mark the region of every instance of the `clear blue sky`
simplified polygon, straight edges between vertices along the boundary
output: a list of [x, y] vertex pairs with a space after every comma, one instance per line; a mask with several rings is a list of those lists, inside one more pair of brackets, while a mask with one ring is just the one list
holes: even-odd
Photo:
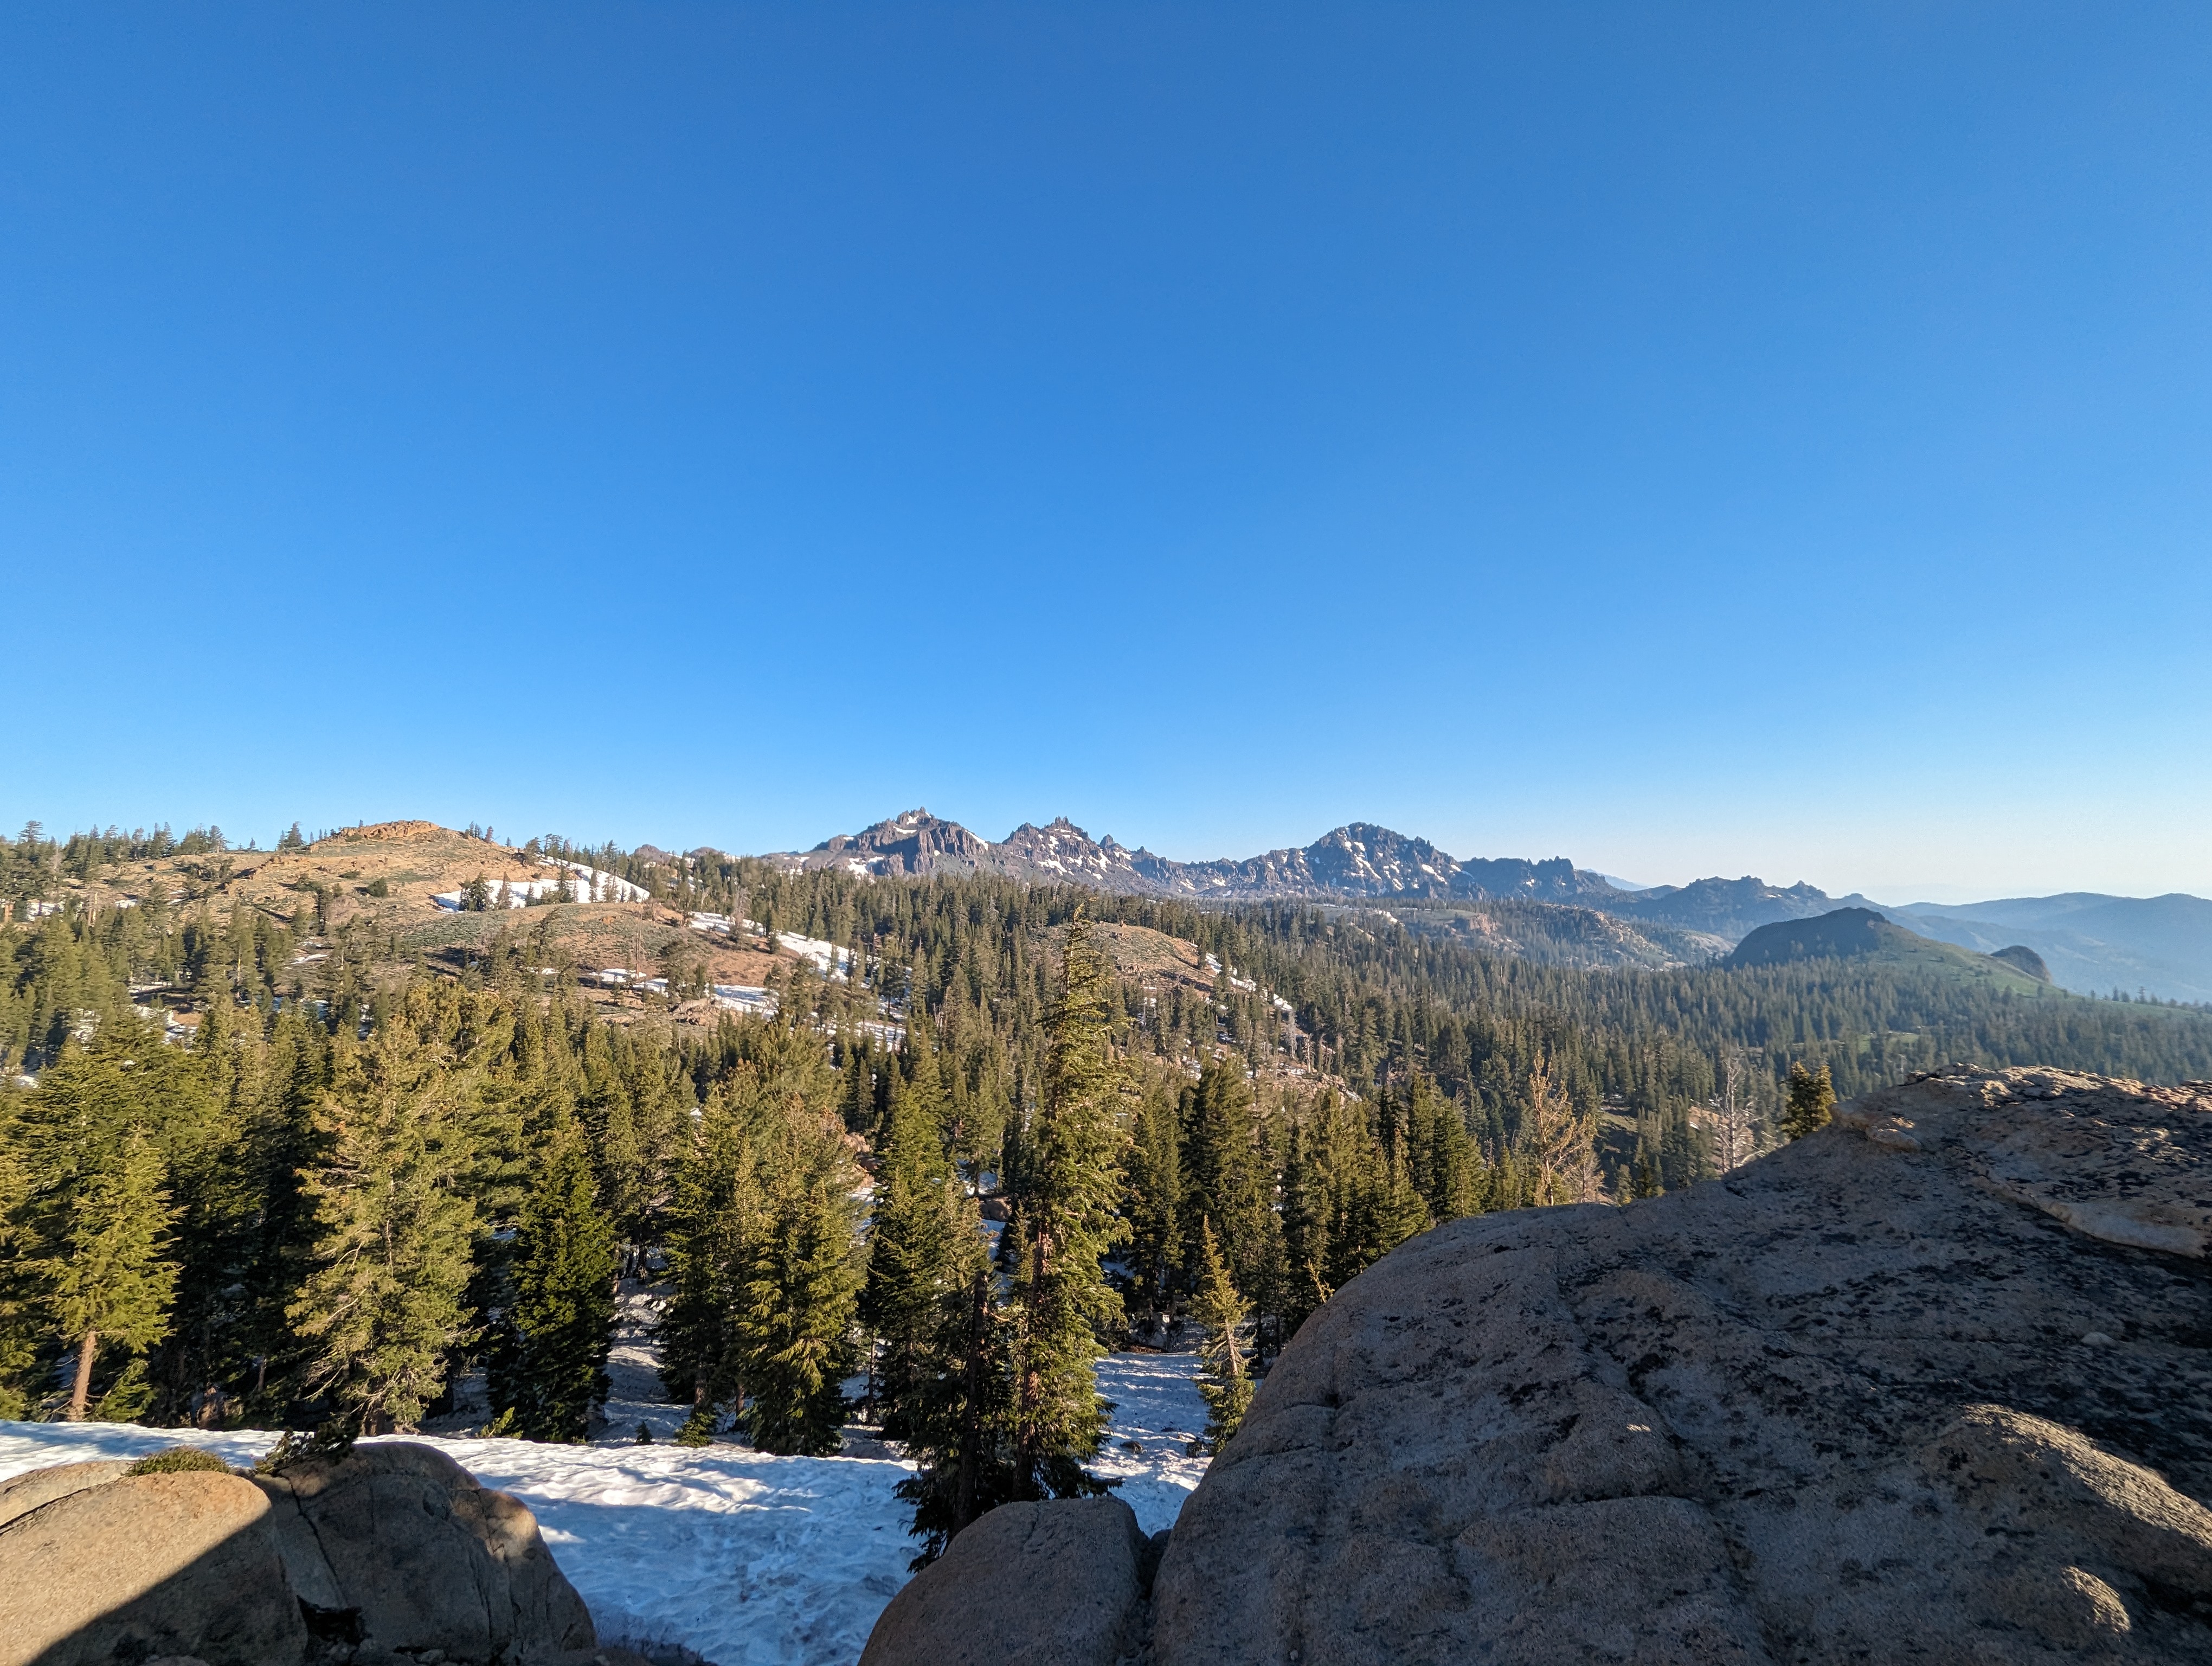
[[1902, 900], [2072, 888], [2212, 891], [2212, 11], [2201, 5], [546, 6], [14, 6], [0, 20], [0, 653], [11, 721], [0, 816], [69, 824], [217, 820], [237, 836], [407, 814], [592, 839], [783, 848], [923, 802], [991, 836], [1055, 813], [1178, 857], [1245, 854], [1367, 818], [1473, 855], [1560, 854], [1645, 882], [1747, 872]]

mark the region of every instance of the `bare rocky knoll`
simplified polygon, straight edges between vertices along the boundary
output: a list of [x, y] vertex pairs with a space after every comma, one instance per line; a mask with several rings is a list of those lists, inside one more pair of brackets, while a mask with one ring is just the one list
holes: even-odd
[[[2212, 1661], [2212, 1084], [2169, 1091], [2061, 1073], [2014, 1069], [1926, 1077], [1841, 1108], [1835, 1124], [1721, 1180], [1646, 1203], [1516, 1213], [1453, 1223], [1404, 1245], [1337, 1294], [1288, 1347], [1178, 1523], [1150, 1591], [1148, 1650], [1158, 1666], [1417, 1666], [1417, 1663], [1721, 1663]], [[1005, 1583], [969, 1577], [970, 1636], [1018, 1642], [1040, 1583], [1015, 1560]], [[1146, 1591], [1132, 1584], [1124, 1615], [1064, 1660], [1126, 1657], [1128, 1614], [1146, 1614]], [[869, 1666], [909, 1659], [880, 1628]]]

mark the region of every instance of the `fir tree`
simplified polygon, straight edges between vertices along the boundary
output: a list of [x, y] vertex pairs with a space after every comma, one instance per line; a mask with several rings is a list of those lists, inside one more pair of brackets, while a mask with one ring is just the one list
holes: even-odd
[[1203, 1260], [1192, 1225], [1205, 1222], [1218, 1239], [1235, 1277], [1248, 1286], [1256, 1285], [1264, 1272], [1276, 1223], [1271, 1205], [1272, 1177], [1258, 1145], [1252, 1093], [1240, 1058], [1208, 1063], [1183, 1097], [1186, 1183], [1180, 1215], [1188, 1238], [1180, 1260], [1194, 1274]]
[[471, 1162], [465, 1135], [470, 1084], [453, 1067], [430, 994], [418, 987], [362, 1049], [343, 1060], [337, 1085], [325, 1097], [317, 1121], [328, 1155], [303, 1186], [316, 1208], [314, 1266], [287, 1313], [309, 1347], [304, 1387], [328, 1397], [348, 1427], [375, 1432], [414, 1427], [444, 1384], [447, 1353], [471, 1338], [465, 1301], [477, 1213], [460, 1186]]
[[1664, 1189], [1660, 1178], [1660, 1170], [1656, 1154], [1648, 1144], [1639, 1141], [1632, 1161], [1630, 1197], [1635, 1201], [1643, 1201], [1662, 1195]]
[[514, 1432], [532, 1440], [580, 1442], [586, 1437], [591, 1413], [605, 1397], [610, 1385], [605, 1368], [611, 1338], [617, 1257], [611, 1229], [597, 1207], [592, 1168], [580, 1128], [565, 1120], [552, 1133], [549, 1156], [521, 1217], [513, 1248], [508, 1304], [502, 1308], [490, 1384], [495, 1410], [511, 1414]]
[[676, 1197], [670, 1212], [668, 1278], [673, 1292], [655, 1330], [661, 1351], [660, 1378], [672, 1397], [703, 1410], [735, 1399], [741, 1391], [742, 1362], [734, 1323], [756, 1245], [768, 1228], [769, 1214], [753, 1119], [757, 1100], [722, 1084], [709, 1093], [688, 1152], [678, 1164]]
[[860, 1279], [851, 1205], [836, 1177], [820, 1175], [787, 1194], [774, 1228], [755, 1250], [738, 1329], [750, 1401], [745, 1420], [755, 1444], [763, 1450], [786, 1455], [829, 1456], [839, 1450], [844, 1408], [842, 1382], [854, 1364], [852, 1331]]
[[89, 1051], [70, 1050], [47, 1072], [19, 1121], [16, 1146], [23, 1196], [19, 1219], [24, 1274], [36, 1309], [76, 1356], [66, 1416], [81, 1420], [91, 1408], [91, 1386], [103, 1347], [124, 1357], [123, 1372], [102, 1397], [103, 1414], [126, 1418], [141, 1409], [147, 1396], [141, 1356], [160, 1341], [167, 1328], [177, 1275], [169, 1250], [173, 1213], [158, 1144], [160, 1103], [152, 1067], [144, 1072], [121, 1050], [153, 1051], [161, 1043], [118, 1029]]
[[994, 1297], [997, 1278], [971, 1211], [950, 1242], [939, 1295], [919, 1370], [902, 1407], [908, 1450], [919, 1470], [895, 1490], [915, 1508], [911, 1530], [923, 1546], [909, 1566], [916, 1570], [941, 1554], [953, 1536], [988, 1511], [1016, 1497], [1018, 1478], [1011, 1449], [1011, 1379], [1005, 1358], [1006, 1325]]
[[[314, 1201], [305, 1190], [305, 1177], [319, 1167], [325, 1154], [317, 1116], [334, 1081], [334, 1043], [330, 1035], [304, 1022], [295, 1006], [276, 1025], [256, 1079], [232, 1083], [243, 1144], [241, 1182], [254, 1207], [238, 1295], [244, 1312], [238, 1341], [242, 1392], [250, 1416], [281, 1421], [305, 1367], [306, 1350], [286, 1311], [312, 1265], [317, 1229]], [[223, 1043], [210, 1033], [210, 1012], [193, 1047], [219, 1059]]]
[[[143, 1131], [131, 1127], [111, 1152], [81, 1174], [56, 1256], [47, 1262], [51, 1307], [63, 1337], [76, 1337], [76, 1360], [67, 1414], [73, 1421], [86, 1416], [94, 1364], [100, 1341], [125, 1349], [135, 1358], [155, 1344], [166, 1330], [176, 1268], [165, 1256], [169, 1213], [159, 1154]], [[128, 1417], [140, 1408], [135, 1395], [131, 1402], [114, 1405], [116, 1415]]]
[[1795, 1140], [1825, 1126], [1831, 1121], [1836, 1097], [1828, 1066], [1824, 1063], [1817, 1073], [1808, 1072], [1802, 1061], [1790, 1064], [1783, 1124], [1786, 1138]]
[[1407, 1178], [1422, 1199], [1431, 1221], [1446, 1221], [1475, 1213], [1478, 1161], [1460, 1109], [1443, 1096], [1427, 1073], [1416, 1072], [1403, 1091]]
[[38, 1347], [43, 1331], [37, 1304], [37, 1282], [30, 1266], [30, 1236], [21, 1215], [29, 1189], [18, 1146], [17, 1095], [0, 1091], [0, 1420], [21, 1420], [29, 1410], [35, 1388]]
[[1156, 1082], [1140, 1103], [1127, 1169], [1127, 1201], [1125, 1208], [1131, 1222], [1131, 1259], [1137, 1288], [1146, 1305], [1164, 1310], [1170, 1302], [1182, 1267], [1182, 1199], [1186, 1187], [1182, 1167], [1180, 1118], [1176, 1097]]
[[893, 1439], [906, 1437], [908, 1403], [928, 1366], [927, 1355], [951, 1267], [952, 1239], [968, 1213], [940, 1136], [940, 1099], [932, 1074], [895, 1087], [881, 1146], [861, 1318], [874, 1341], [877, 1389], [885, 1407], [883, 1427]]
[[1192, 1312], [1208, 1336], [1200, 1351], [1205, 1380], [1199, 1385], [1210, 1409], [1202, 1442], [1206, 1451], [1217, 1454], [1241, 1424], [1254, 1394], [1241, 1330], [1250, 1316], [1249, 1309], [1234, 1286], [1217, 1246], [1209, 1223], [1201, 1222], [1200, 1283]]
[[1012, 1448], [1018, 1497], [1073, 1497], [1102, 1489], [1080, 1467], [1104, 1438], [1107, 1408], [1097, 1393], [1094, 1367], [1099, 1329], [1118, 1318], [1120, 1304], [1104, 1277], [1101, 1258], [1118, 1237], [1116, 1169], [1122, 1140], [1118, 1116], [1123, 1078], [1111, 1055], [1108, 1030], [1113, 995], [1110, 963], [1097, 944], [1088, 917], [1079, 908], [1066, 927], [1060, 992], [1047, 1019], [1047, 1049], [1039, 1103], [1027, 1140], [1029, 1174], [1007, 1229], [1013, 1248], [1008, 1341], [1012, 1372]]

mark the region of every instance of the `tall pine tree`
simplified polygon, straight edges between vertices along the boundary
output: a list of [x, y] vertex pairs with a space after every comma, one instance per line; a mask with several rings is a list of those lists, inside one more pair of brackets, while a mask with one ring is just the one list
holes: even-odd
[[963, 1229], [962, 1214], [971, 1216], [943, 1145], [941, 1101], [933, 1073], [895, 1086], [878, 1154], [866, 1283], [860, 1310], [872, 1341], [876, 1390], [884, 1408], [884, 1428], [892, 1438], [906, 1438], [908, 1403], [928, 1366], [927, 1356], [951, 1267], [952, 1237]]
[[471, 1084], [451, 1057], [441, 1000], [418, 985], [363, 1048], [349, 1049], [318, 1119], [327, 1155], [303, 1187], [317, 1210], [313, 1267], [287, 1312], [309, 1347], [304, 1387], [325, 1397], [339, 1421], [355, 1432], [411, 1429], [445, 1384], [450, 1353], [473, 1337], [465, 1302], [477, 1212], [460, 1185], [471, 1164], [467, 1132]]
[[770, 1224], [760, 1140], [761, 1102], [748, 1077], [744, 1082], [720, 1084], [708, 1094], [688, 1151], [678, 1160], [675, 1198], [670, 1210], [668, 1280], [672, 1292], [657, 1327], [662, 1384], [673, 1399], [691, 1403], [701, 1418], [713, 1421], [716, 1408], [736, 1400], [742, 1392], [743, 1362], [736, 1323], [757, 1246]]
[[949, 1233], [915, 1370], [902, 1395], [899, 1409], [908, 1453], [918, 1462], [918, 1473], [896, 1487], [899, 1496], [915, 1505], [912, 1533], [922, 1540], [922, 1548], [910, 1566], [917, 1569], [941, 1554], [952, 1537], [987, 1511], [1015, 1496], [1015, 1474], [1009, 1447], [1010, 1381], [1005, 1361], [1005, 1327], [997, 1297], [998, 1273], [991, 1264], [973, 1205], [948, 1193]]
[[1066, 928], [1061, 985], [1047, 1019], [1047, 1048], [1039, 1101], [1025, 1143], [1027, 1175], [1007, 1229], [1012, 1246], [1008, 1339], [1011, 1371], [1012, 1452], [1017, 1497], [1070, 1497], [1102, 1490], [1080, 1466], [1097, 1451], [1105, 1432], [1107, 1407], [1097, 1392], [1094, 1366], [1100, 1330], [1120, 1318], [1120, 1303], [1104, 1276], [1101, 1259], [1124, 1230], [1116, 1214], [1124, 1076], [1112, 1056], [1109, 1030], [1115, 994], [1110, 965], [1080, 907]]
[[756, 1447], [784, 1455], [830, 1456], [839, 1450], [845, 1405], [842, 1383], [854, 1365], [853, 1326], [861, 1275], [848, 1177], [835, 1170], [810, 1175], [783, 1189], [774, 1225], [756, 1248], [743, 1294], [738, 1329], [750, 1402], [744, 1420]]
[[530, 1439], [579, 1443], [586, 1438], [592, 1412], [606, 1396], [610, 1384], [605, 1368], [611, 1338], [617, 1258], [612, 1229], [597, 1206], [592, 1165], [580, 1128], [565, 1117], [551, 1132], [545, 1162], [521, 1216], [513, 1246], [506, 1302], [501, 1311], [489, 1375], [494, 1409], [507, 1418], [514, 1432]]
[[[118, 1366], [99, 1402], [104, 1417], [130, 1417], [141, 1410], [149, 1396], [142, 1358], [167, 1332], [177, 1270], [170, 1253], [173, 1213], [159, 1142], [163, 1109], [161, 1043], [123, 1016], [88, 1049], [67, 1047], [23, 1107], [16, 1134], [24, 1199], [19, 1215], [24, 1268], [36, 1308], [75, 1356], [66, 1416], [81, 1420], [94, 1409], [91, 1388], [104, 1350]], [[142, 1051], [150, 1062], [142, 1070], [136, 1055]]]

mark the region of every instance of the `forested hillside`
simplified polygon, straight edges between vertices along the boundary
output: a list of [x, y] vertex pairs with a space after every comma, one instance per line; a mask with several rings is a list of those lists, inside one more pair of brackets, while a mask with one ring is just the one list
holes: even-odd
[[[1790, 1084], [1851, 1093], [1941, 1061], [2051, 1064], [2166, 1080], [2212, 1077], [2212, 1013], [2146, 1003], [2082, 1000], [2021, 978], [1961, 978], [1944, 957], [1634, 971], [1540, 964], [1377, 912], [1288, 903], [1220, 908], [983, 876], [890, 879], [702, 854], [592, 851], [591, 866], [651, 893], [639, 903], [543, 902], [463, 917], [359, 875], [341, 896], [313, 864], [359, 863], [356, 843], [299, 842], [284, 867], [203, 833], [0, 842], [0, 1403], [9, 1414], [408, 1427], [448, 1402], [458, 1377], [481, 1371], [501, 1428], [540, 1438], [578, 1438], [599, 1395], [617, 1266], [667, 1277], [666, 1381], [705, 1434], [735, 1423], [770, 1450], [834, 1450], [848, 1372], [869, 1377], [871, 1410], [929, 1464], [914, 1497], [927, 1547], [986, 1500], [1077, 1488], [1095, 1435], [1083, 1351], [1146, 1313], [1194, 1316], [1217, 1341], [1223, 1429], [1233, 1424], [1242, 1381], [1320, 1301], [1396, 1243], [1437, 1220], [1486, 1209], [1633, 1196], [1688, 1184], [1780, 1139]], [[695, 914], [757, 927], [774, 1018], [718, 1014], [684, 988]], [[654, 921], [675, 976], [610, 1003], [562, 922], [626, 909]], [[484, 846], [432, 828], [392, 867]], [[778, 932], [848, 949], [851, 962], [777, 952]], [[468, 927], [463, 955], [407, 933]]]

